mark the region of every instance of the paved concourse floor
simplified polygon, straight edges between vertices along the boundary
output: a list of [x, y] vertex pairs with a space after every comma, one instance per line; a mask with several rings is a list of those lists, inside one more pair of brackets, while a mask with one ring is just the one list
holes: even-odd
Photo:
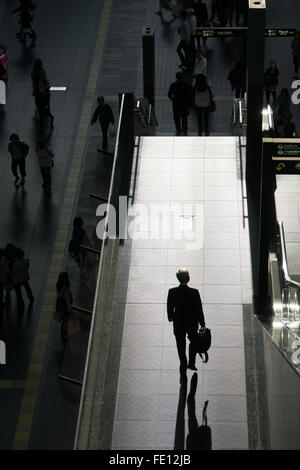
[[[207, 325], [212, 331], [212, 343], [209, 362], [205, 365], [197, 357], [198, 381], [196, 392], [196, 412], [198, 424], [202, 424], [202, 407], [208, 399], [208, 422], [212, 429], [212, 449], [248, 449], [248, 437], [242, 303], [250, 303], [251, 293], [248, 230], [243, 228], [241, 206], [241, 184], [239, 179], [237, 139], [232, 137], [181, 137], [164, 137], [143, 138], [141, 144], [137, 189], [135, 203], [143, 206], [144, 213], [140, 212], [134, 232], [136, 240], [132, 240], [132, 246], [117, 398], [112, 449], [174, 449], [174, 437], [184, 425], [178, 417], [182, 411], [182, 389], [179, 403], [179, 363], [172, 326], [168, 321], [166, 311], [166, 301], [168, 289], [178, 284], [175, 275], [178, 268], [185, 266], [190, 270], [191, 279], [190, 286], [200, 290]], [[156, 228], [161, 221], [158, 216], [158, 207], [154, 208], [153, 204], [161, 204], [167, 208], [173, 208], [174, 217], [169, 217], [170, 228], [165, 228], [165, 239], [159, 238]], [[189, 394], [192, 371], [188, 371], [188, 382], [187, 391]], [[185, 449], [183, 439], [178, 448]], [[196, 241], [187, 241], [193, 234]], [[186, 435], [189, 426], [186, 420]], [[148, 219], [145, 210], [151, 214]]]

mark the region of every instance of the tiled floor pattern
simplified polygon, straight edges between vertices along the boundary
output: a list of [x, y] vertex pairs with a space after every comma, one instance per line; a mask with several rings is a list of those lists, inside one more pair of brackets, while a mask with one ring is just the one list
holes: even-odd
[[[236, 162], [237, 142], [235, 138], [185, 138], [157, 137], [142, 139], [136, 204], [143, 204], [144, 211], [151, 211], [150, 223], [145, 214], [139, 214], [138, 224], [133, 231], [138, 239], [133, 240], [130, 269], [113, 440], [113, 449], [172, 449], [174, 444], [179, 388], [178, 358], [172, 326], [168, 323], [165, 306], [168, 289], [177, 284], [175, 274], [179, 267], [186, 266], [190, 269], [191, 279], [190, 285], [199, 289], [204, 305], [204, 311], [207, 325], [212, 329], [213, 340], [208, 364], [204, 365], [197, 358], [198, 374], [198, 385], [196, 393], [196, 412], [200, 424], [204, 400], [209, 400], [208, 421], [212, 428], [212, 449], [248, 449], [248, 441], [243, 331], [242, 303], [251, 303], [250, 268], [248, 232], [242, 228], [241, 209], [241, 194]], [[165, 239], [157, 239], [158, 207], [152, 207], [153, 202], [174, 208], [175, 235], [172, 240], [171, 230], [165, 226]], [[186, 237], [192, 236], [191, 223], [198, 237], [198, 246], [193, 245], [185, 239], [178, 239], [184, 226]], [[147, 234], [147, 220], [151, 226]], [[181, 215], [186, 216], [183, 223]]]

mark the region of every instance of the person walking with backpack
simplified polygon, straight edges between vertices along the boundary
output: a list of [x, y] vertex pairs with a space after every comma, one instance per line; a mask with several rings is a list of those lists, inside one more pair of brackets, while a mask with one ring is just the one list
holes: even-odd
[[51, 150], [47, 147], [45, 143], [41, 141], [38, 141], [36, 147], [36, 151], [38, 158], [41, 173], [43, 181], [42, 187], [48, 192], [52, 191], [51, 190], [51, 169], [53, 165], [53, 157], [54, 155]]
[[24, 186], [25, 182], [26, 173], [26, 169], [25, 160], [28, 154], [29, 150], [29, 146], [25, 142], [21, 142], [18, 135], [14, 133], [10, 137], [10, 141], [8, 147], [8, 151], [11, 155], [12, 159], [11, 168], [12, 172], [15, 177], [15, 186], [18, 187], [18, 182], [20, 178], [18, 174], [18, 168], [21, 176], [20, 186]]
[[68, 324], [71, 311], [70, 307], [73, 301], [72, 296], [70, 289], [70, 284], [69, 277], [67, 272], [61, 272], [56, 283], [56, 290], [57, 294], [56, 301], [56, 312], [55, 310], [56, 319], [61, 322], [61, 333], [62, 343], [65, 348], [68, 336]]

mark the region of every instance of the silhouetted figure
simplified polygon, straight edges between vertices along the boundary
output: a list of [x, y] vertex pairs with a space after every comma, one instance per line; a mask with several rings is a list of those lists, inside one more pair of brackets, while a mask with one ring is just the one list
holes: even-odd
[[46, 82], [49, 87], [48, 77], [47, 79], [47, 74], [40, 59], [36, 59], [31, 74], [32, 84], [33, 90], [32, 95], [35, 96], [37, 92], [38, 86], [40, 81]]
[[29, 146], [25, 142], [21, 142], [17, 134], [11, 134], [9, 143], [8, 147], [8, 151], [11, 155], [12, 159], [11, 168], [12, 172], [15, 177], [15, 186], [18, 187], [18, 182], [20, 178], [18, 174], [18, 169], [19, 169], [21, 177], [20, 187], [25, 184], [26, 171], [25, 164], [25, 159], [28, 154], [29, 150]]
[[192, 8], [188, 8], [187, 10], [186, 8], [187, 19], [189, 27], [190, 33], [190, 45], [189, 49], [190, 53], [190, 64], [188, 64], [194, 66], [196, 55], [196, 34], [197, 20], [195, 15], [194, 14], [194, 9]]
[[30, 277], [29, 274], [29, 260], [24, 258], [24, 251], [18, 248], [17, 248], [15, 252], [15, 259], [13, 263], [11, 274], [12, 274], [12, 280], [16, 293], [18, 305], [19, 308], [24, 308], [24, 304], [22, 292], [22, 286], [24, 287], [30, 304], [31, 306], [34, 300], [31, 288], [29, 284]]
[[11, 13], [18, 13], [19, 17], [19, 21], [21, 26], [21, 30], [17, 35], [21, 42], [25, 44], [27, 35], [32, 39], [32, 45], [34, 48], [36, 39], [36, 34], [33, 27], [33, 18], [32, 11], [36, 8], [36, 4], [30, 0], [20, 0], [20, 6], [12, 11]]
[[[196, 0], [195, 3], [194, 8], [194, 12], [196, 17], [197, 27], [202, 27], [209, 26], [208, 15], [208, 13], [206, 3], [201, 0]], [[198, 49], [200, 48], [200, 44], [201, 38], [198, 34], [196, 37]], [[203, 44], [205, 44], [207, 39], [206, 38], [202, 38], [203, 40]]]
[[194, 100], [197, 113], [198, 133], [199, 136], [202, 136], [203, 130], [204, 129], [205, 136], [209, 136], [209, 117], [211, 109], [213, 99], [213, 95], [211, 89], [207, 83], [207, 77], [201, 74], [196, 77], [196, 84], [194, 88]]
[[35, 91], [35, 103], [39, 113], [40, 121], [43, 123], [45, 117], [50, 117], [51, 127], [53, 127], [54, 123], [54, 117], [51, 112], [50, 107], [50, 88], [48, 82], [44, 80], [39, 80], [38, 85]]
[[191, 380], [191, 386], [187, 401], [188, 409], [188, 425], [189, 433], [187, 437], [186, 444], [186, 450], [212, 450], [212, 445], [211, 428], [207, 424], [207, 407], [209, 402], [205, 400], [205, 402], [202, 414], [202, 425], [198, 426], [198, 422], [196, 416], [195, 401], [195, 397], [197, 386], [198, 377], [195, 372]]
[[86, 232], [84, 228], [83, 227], [83, 219], [80, 217], [75, 217], [73, 221], [73, 227], [72, 238], [69, 244], [69, 252], [78, 264], [80, 264], [82, 251], [80, 245], [85, 245], [89, 246], [89, 240]]
[[61, 336], [63, 347], [65, 347], [68, 337], [68, 324], [71, 312], [70, 306], [73, 302], [72, 295], [70, 289], [70, 284], [69, 277], [67, 272], [61, 272], [56, 283], [56, 290], [57, 294], [56, 303], [56, 316], [57, 320], [61, 322]]
[[[179, 269], [176, 274], [177, 278], [180, 283], [178, 287], [170, 289], [168, 294], [167, 305], [168, 320], [173, 323], [173, 329], [176, 340], [178, 354], [180, 362], [180, 370], [181, 380], [185, 380], [187, 367], [192, 370], [197, 370], [195, 366], [195, 353], [191, 345], [191, 342], [197, 333], [199, 325], [205, 327], [205, 322], [202, 307], [201, 299], [198, 290], [191, 288], [187, 285], [190, 280], [189, 272], [185, 269]], [[187, 334], [190, 341], [189, 352], [189, 364], [187, 364], [186, 349], [186, 336]]]
[[273, 100], [273, 104], [275, 103], [276, 99], [276, 93], [277, 87], [279, 80], [279, 69], [278, 69], [275, 61], [270, 61], [269, 66], [264, 73], [264, 86], [266, 94], [266, 100], [267, 104], [270, 104], [270, 95], [272, 95]]
[[[114, 125], [114, 116], [111, 108], [105, 101], [104, 96], [97, 97], [98, 105], [94, 113], [91, 122], [92, 126], [98, 119], [100, 124], [102, 132], [103, 139], [102, 146], [105, 151], [108, 145], [108, 130], [110, 123]], [[99, 148], [98, 151], [102, 151]]]
[[291, 100], [289, 92], [287, 88], [282, 88], [282, 89], [275, 102], [274, 107], [274, 113], [276, 113], [276, 117], [277, 119], [281, 119], [284, 113], [290, 113]]
[[36, 151], [38, 158], [38, 160], [43, 181], [42, 187], [48, 192], [52, 191], [51, 190], [51, 169], [53, 165], [53, 157], [54, 155], [52, 151], [48, 148], [44, 142], [38, 141], [36, 147]]
[[0, 250], [0, 312], [1, 312], [5, 304], [4, 305], [3, 299], [5, 287], [7, 284], [8, 280], [8, 276], [10, 272], [9, 266], [7, 261], [4, 255], [4, 251], [1, 247]]
[[297, 79], [298, 79], [298, 73], [300, 61], [300, 31], [296, 31], [295, 37], [292, 42], [291, 46], [293, 58], [294, 68], [295, 76], [292, 78]]
[[282, 138], [292, 138], [297, 136], [296, 131], [296, 127], [294, 123], [292, 121], [292, 115], [288, 112], [283, 112], [281, 116], [277, 121], [276, 126], [276, 136]]
[[242, 65], [242, 64], [241, 60], [237, 61], [233, 69], [231, 69], [227, 77], [231, 84], [231, 87], [234, 92], [235, 90], [235, 97], [237, 98], [241, 98], [243, 97], [246, 90], [246, 75]]
[[193, 106], [193, 94], [192, 87], [187, 83], [183, 79], [183, 75], [181, 71], [176, 74], [177, 81], [171, 84], [168, 92], [168, 96], [172, 102], [173, 106], [173, 113], [176, 129], [176, 135], [180, 136], [183, 131], [183, 135], [187, 135], [188, 127], [188, 122], [187, 118], [189, 111]]
[[186, 11], [180, 12], [181, 24], [178, 30], [180, 37], [180, 41], [178, 45], [176, 50], [179, 57], [181, 61], [180, 68], [188, 68], [192, 65], [191, 50], [191, 33], [190, 26], [188, 18]]

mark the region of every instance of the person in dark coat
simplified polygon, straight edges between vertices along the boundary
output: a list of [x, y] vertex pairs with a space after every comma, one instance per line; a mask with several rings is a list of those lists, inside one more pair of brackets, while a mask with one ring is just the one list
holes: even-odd
[[234, 92], [235, 90], [235, 97], [238, 98], [242, 98], [246, 90], [246, 76], [241, 60], [240, 60], [238, 61], [237, 61], [233, 69], [231, 69], [227, 77], [231, 84], [231, 87]]
[[47, 74], [40, 59], [36, 59], [31, 74], [32, 83], [33, 91], [32, 93], [34, 97], [35, 96], [37, 92], [38, 86], [40, 81], [44, 81], [45, 82], [49, 85]]
[[[176, 274], [177, 278], [180, 283], [178, 287], [169, 290], [167, 302], [167, 312], [169, 322], [173, 322], [173, 329], [176, 340], [178, 354], [180, 362], [180, 370], [181, 380], [186, 379], [186, 369], [197, 370], [195, 366], [196, 352], [191, 345], [191, 342], [196, 334], [197, 334], [199, 325], [203, 327], [205, 326], [205, 322], [199, 290], [188, 287], [188, 283], [190, 279], [189, 272], [185, 269], [179, 269]], [[187, 363], [186, 350], [186, 336], [187, 334], [190, 341], [189, 350], [189, 363]]]
[[183, 76], [182, 72], [177, 72], [176, 77], [177, 81], [171, 84], [168, 92], [168, 96], [172, 102], [173, 106], [173, 112], [176, 129], [176, 135], [180, 136], [183, 131], [183, 135], [187, 135], [188, 125], [187, 117], [190, 109], [193, 107], [193, 93], [191, 85], [190, 85], [183, 80]]
[[[104, 97], [102, 96], [97, 98], [98, 105], [94, 113], [91, 122], [92, 126], [98, 119], [101, 127], [103, 139], [102, 146], [104, 150], [107, 148], [108, 142], [108, 130], [110, 123], [114, 124], [114, 116], [111, 108], [105, 101]], [[99, 148], [98, 151], [102, 151]]]
[[276, 99], [276, 92], [279, 80], [278, 78], [279, 76], [279, 69], [278, 69], [275, 61], [270, 61], [269, 66], [266, 70], [264, 74], [264, 86], [266, 94], [266, 101], [268, 105], [270, 102], [270, 96], [272, 93], [273, 100], [273, 104], [275, 103]]
[[20, 0], [20, 6], [10, 12], [13, 14], [15, 13], [19, 13], [21, 29], [17, 36], [23, 44], [26, 42], [26, 36], [28, 35], [32, 40], [32, 45], [34, 48], [36, 39], [36, 34], [33, 27], [33, 18], [32, 11], [36, 8], [36, 4], [30, 0]]
[[41, 80], [38, 82], [38, 86], [35, 92], [35, 101], [41, 121], [43, 121], [44, 118], [49, 116], [51, 120], [51, 127], [53, 127], [54, 123], [54, 117], [51, 112], [50, 107], [50, 90], [48, 82], [45, 81], [45, 80]]
[[[202, 27], [209, 26], [208, 13], [206, 3], [205, 3], [201, 0], [196, 0], [195, 2], [194, 9], [194, 13], [196, 17], [197, 25], [197, 27]], [[201, 39], [199, 35], [196, 35], [197, 44], [198, 50], [200, 47], [200, 41]], [[203, 44], [205, 43], [207, 39], [203, 37]]]
[[18, 167], [20, 172], [21, 178], [20, 186], [24, 186], [25, 182], [26, 172], [26, 168], [25, 159], [27, 155], [29, 150], [29, 146], [25, 142], [21, 142], [17, 134], [11, 134], [9, 143], [8, 147], [8, 151], [11, 155], [12, 159], [11, 168], [12, 172], [15, 177], [15, 186], [18, 187], [19, 176], [18, 173]]

